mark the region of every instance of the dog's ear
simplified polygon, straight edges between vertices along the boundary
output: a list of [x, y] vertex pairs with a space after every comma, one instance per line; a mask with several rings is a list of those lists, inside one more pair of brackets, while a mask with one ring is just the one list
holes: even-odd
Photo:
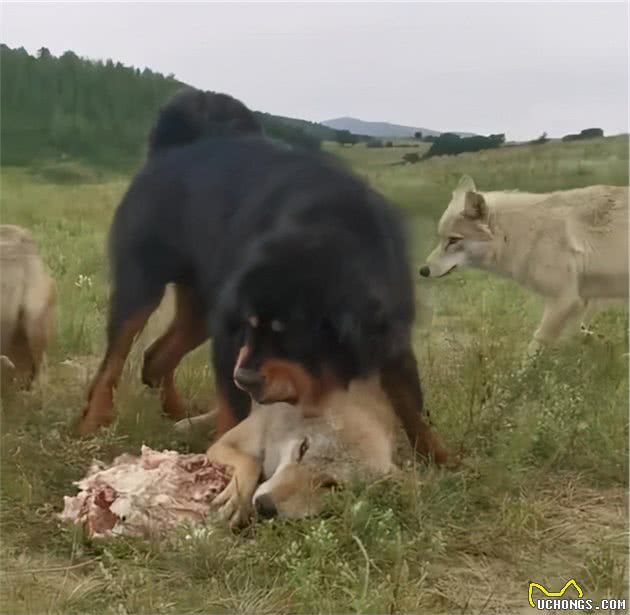
[[473, 179], [468, 175], [463, 175], [460, 179], [455, 189], [455, 192], [459, 192], [476, 191], [476, 187]]
[[488, 215], [488, 209], [484, 197], [479, 193], [472, 191], [467, 191], [465, 195], [464, 206], [464, 215], [473, 220], [485, 220]]

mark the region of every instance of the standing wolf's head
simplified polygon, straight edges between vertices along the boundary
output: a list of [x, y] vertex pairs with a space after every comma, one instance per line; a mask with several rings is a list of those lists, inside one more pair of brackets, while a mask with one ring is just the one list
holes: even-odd
[[452, 198], [438, 224], [439, 243], [429, 256], [419, 272], [422, 277], [441, 277], [451, 272], [458, 267], [469, 266], [484, 267], [489, 265], [492, 257], [492, 244], [493, 234], [488, 223], [489, 215], [487, 204], [482, 194], [478, 193], [471, 177], [465, 175], [460, 180], [452, 194]]

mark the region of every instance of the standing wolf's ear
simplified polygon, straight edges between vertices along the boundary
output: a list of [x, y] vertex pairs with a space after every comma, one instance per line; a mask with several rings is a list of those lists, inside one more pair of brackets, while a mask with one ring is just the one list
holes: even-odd
[[484, 197], [479, 193], [472, 191], [467, 191], [465, 195], [464, 206], [464, 215], [469, 218], [475, 220], [486, 219], [488, 215], [488, 209]]
[[456, 192], [476, 191], [476, 187], [473, 179], [468, 175], [463, 175], [460, 179], [455, 189], [455, 193]]

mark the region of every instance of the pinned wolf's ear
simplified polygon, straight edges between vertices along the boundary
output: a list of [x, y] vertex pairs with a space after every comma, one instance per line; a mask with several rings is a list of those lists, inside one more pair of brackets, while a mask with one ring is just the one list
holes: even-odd
[[460, 179], [455, 189], [455, 193], [456, 192], [476, 191], [476, 187], [473, 179], [468, 175], [463, 175]]
[[467, 191], [465, 195], [464, 206], [464, 216], [473, 220], [485, 220], [488, 215], [488, 207], [482, 194], [472, 191]]

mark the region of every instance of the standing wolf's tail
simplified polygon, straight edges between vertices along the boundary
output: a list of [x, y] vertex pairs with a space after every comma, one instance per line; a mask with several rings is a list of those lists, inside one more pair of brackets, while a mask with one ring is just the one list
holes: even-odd
[[186, 88], [173, 96], [162, 108], [149, 137], [149, 156], [151, 157], [163, 150], [183, 145], [208, 137], [231, 134], [262, 134], [262, 127], [252, 111], [236, 99], [226, 94], [199, 90], [192, 88]]

